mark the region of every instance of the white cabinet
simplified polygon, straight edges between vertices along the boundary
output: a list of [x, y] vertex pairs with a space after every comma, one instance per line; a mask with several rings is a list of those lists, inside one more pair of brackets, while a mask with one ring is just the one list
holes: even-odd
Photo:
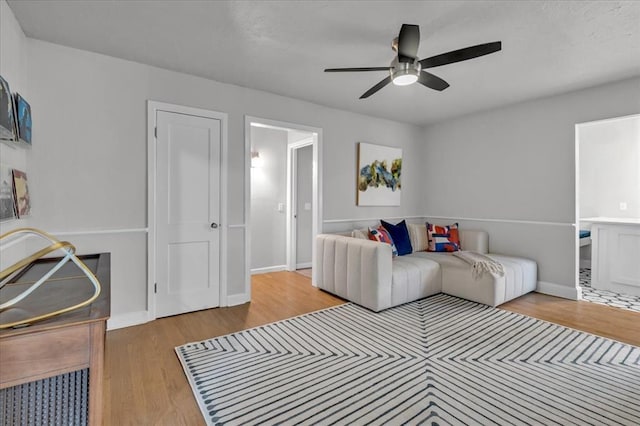
[[620, 220], [618, 224], [613, 222], [594, 223], [591, 230], [592, 242], [592, 287], [596, 289], [608, 290], [629, 295], [640, 296], [640, 224], [633, 220], [625, 221]]

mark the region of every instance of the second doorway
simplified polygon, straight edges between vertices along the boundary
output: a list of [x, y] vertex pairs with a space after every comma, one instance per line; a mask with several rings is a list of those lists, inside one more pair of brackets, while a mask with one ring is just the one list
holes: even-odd
[[313, 241], [319, 229], [318, 176], [319, 130], [291, 124], [257, 119], [251, 119], [247, 127], [250, 134], [249, 142], [251, 159], [250, 180], [250, 266], [252, 274], [287, 270], [292, 271], [311, 268], [313, 256]]

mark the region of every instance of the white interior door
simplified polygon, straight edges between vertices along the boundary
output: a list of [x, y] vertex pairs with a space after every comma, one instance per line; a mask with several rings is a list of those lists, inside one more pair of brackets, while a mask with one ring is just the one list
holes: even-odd
[[296, 238], [295, 244], [296, 248], [295, 261], [296, 269], [310, 268], [312, 265], [312, 247], [313, 243], [312, 232], [313, 216], [312, 218], [313, 162], [313, 145], [305, 145], [295, 150], [296, 155], [295, 164], [295, 210], [296, 218], [295, 222], [296, 228], [295, 234]]
[[313, 135], [309, 132], [310, 138], [288, 143], [287, 148], [287, 201], [286, 244], [287, 270], [292, 271], [311, 267], [313, 256], [313, 242], [315, 233], [314, 223], [317, 218], [317, 210], [313, 211], [313, 204], [317, 198], [316, 184], [317, 180], [314, 168], [315, 156]]
[[156, 168], [156, 318], [220, 306], [220, 230], [219, 226], [220, 210], [220, 175], [221, 121], [215, 119], [162, 111], [158, 111], [156, 118], [157, 127]]

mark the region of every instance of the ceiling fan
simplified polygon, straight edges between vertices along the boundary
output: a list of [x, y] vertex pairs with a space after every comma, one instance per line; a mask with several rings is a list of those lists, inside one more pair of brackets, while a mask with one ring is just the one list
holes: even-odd
[[501, 42], [499, 41], [476, 45], [461, 49], [452, 51], [420, 60], [417, 58], [417, 54], [420, 40], [420, 33], [418, 25], [403, 24], [399, 34], [392, 42], [392, 49], [398, 53], [389, 66], [383, 67], [337, 68], [329, 68], [323, 71], [328, 72], [354, 72], [377, 71], [388, 71], [390, 75], [372, 87], [363, 94], [360, 99], [367, 98], [392, 82], [400, 86], [412, 84], [416, 82], [435, 90], [441, 91], [449, 87], [449, 83], [423, 69], [430, 68], [467, 60], [493, 53], [501, 50]]

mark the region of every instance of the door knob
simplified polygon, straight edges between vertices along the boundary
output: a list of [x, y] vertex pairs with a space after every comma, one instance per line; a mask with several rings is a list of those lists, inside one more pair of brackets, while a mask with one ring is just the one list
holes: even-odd
[[218, 228], [218, 224], [214, 222], [212, 222], [210, 226], [212, 229], [216, 229]]

